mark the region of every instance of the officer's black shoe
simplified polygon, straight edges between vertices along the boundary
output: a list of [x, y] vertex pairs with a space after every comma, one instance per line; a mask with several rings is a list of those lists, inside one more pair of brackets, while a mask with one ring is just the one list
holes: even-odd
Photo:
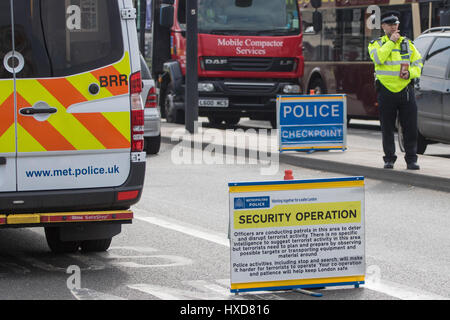
[[384, 169], [393, 169], [394, 167], [394, 162], [390, 161], [386, 161], [384, 165]]
[[410, 170], [420, 170], [420, 166], [415, 162], [411, 163], [407, 163], [407, 169]]

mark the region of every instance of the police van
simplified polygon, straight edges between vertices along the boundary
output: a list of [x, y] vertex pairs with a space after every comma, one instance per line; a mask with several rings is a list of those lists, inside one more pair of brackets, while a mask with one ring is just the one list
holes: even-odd
[[108, 250], [112, 237], [121, 232], [121, 225], [132, 221], [133, 213], [128, 209], [140, 199], [145, 174], [144, 131], [143, 105], [140, 96], [142, 85], [135, 15], [131, 0], [1, 0], [0, 6], [0, 228], [44, 226], [48, 245], [53, 252], [94, 251]]

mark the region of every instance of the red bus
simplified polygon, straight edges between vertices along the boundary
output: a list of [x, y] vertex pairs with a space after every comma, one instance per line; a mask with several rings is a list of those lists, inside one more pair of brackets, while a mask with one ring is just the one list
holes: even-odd
[[303, 52], [305, 64], [302, 85], [309, 92], [314, 89], [316, 93], [340, 93], [347, 94], [348, 121], [352, 118], [365, 119], [378, 119], [378, 112], [374, 82], [374, 67], [369, 55], [367, 48], [370, 42], [382, 35], [382, 29], [374, 28], [367, 24], [368, 19], [373, 19], [373, 11], [368, 10], [369, 6], [376, 5], [380, 8], [380, 13], [393, 10], [400, 12], [400, 34], [414, 40], [421, 32], [432, 27], [448, 25], [449, 5], [448, 0], [433, 1], [411, 0], [321, 0], [321, 6], [316, 10], [322, 15], [322, 28], [319, 32], [314, 30], [313, 21], [313, 14], [315, 10], [309, 0], [298, 0], [301, 11], [303, 31]]

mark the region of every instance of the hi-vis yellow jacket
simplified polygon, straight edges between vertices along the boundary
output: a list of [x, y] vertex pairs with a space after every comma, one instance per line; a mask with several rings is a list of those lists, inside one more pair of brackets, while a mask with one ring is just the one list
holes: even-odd
[[[386, 35], [373, 41], [368, 45], [368, 50], [371, 58], [375, 64], [375, 69], [376, 77], [386, 88], [392, 92], [399, 92], [405, 88], [409, 84], [412, 79], [420, 77], [423, 65], [421, 55], [410, 40], [404, 37], [400, 37], [398, 41], [394, 43]], [[403, 63], [409, 64], [409, 71], [410, 75], [409, 79], [404, 79], [400, 78], [400, 70]], [[401, 44], [405, 38], [407, 42], [407, 52], [404, 54], [401, 53]]]

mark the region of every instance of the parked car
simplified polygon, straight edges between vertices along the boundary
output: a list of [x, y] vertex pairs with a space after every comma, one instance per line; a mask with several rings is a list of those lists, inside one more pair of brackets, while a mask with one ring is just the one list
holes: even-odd
[[161, 135], [161, 116], [157, 101], [157, 94], [155, 82], [152, 77], [144, 57], [141, 54], [141, 73], [143, 84], [143, 89], [141, 93], [142, 100], [144, 104], [144, 150], [149, 154], [156, 154], [160, 151]]
[[[420, 79], [416, 80], [415, 86], [416, 100], [418, 108], [418, 153], [423, 155], [428, 144], [435, 143], [443, 143], [450, 144], [450, 27], [437, 27], [425, 31], [413, 42], [421, 54], [424, 65]], [[403, 144], [403, 137], [401, 128], [399, 126], [399, 144], [402, 151], [404, 151]]]

